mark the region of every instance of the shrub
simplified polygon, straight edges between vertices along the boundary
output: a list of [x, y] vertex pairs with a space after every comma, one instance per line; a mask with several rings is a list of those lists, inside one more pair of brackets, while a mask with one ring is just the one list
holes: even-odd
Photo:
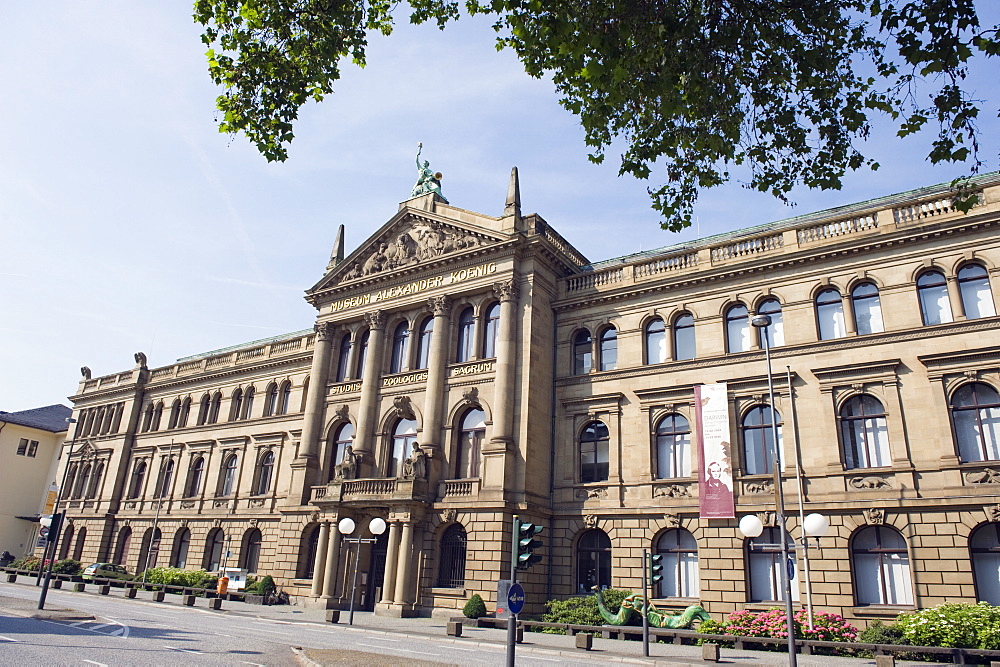
[[[697, 631], [703, 634], [716, 634], [720, 635], [729, 634], [729, 624], [725, 621], [717, 621], [713, 619], [702, 621]], [[725, 641], [699, 638], [696, 642], [698, 646], [708, 643], [715, 643], [722, 647], [730, 647], [734, 646], [734, 642], [729, 642]]]
[[[763, 612], [757, 612], [742, 610], [731, 613], [725, 621], [719, 622], [712, 620], [703, 622], [699, 628], [699, 633], [714, 634], [729, 634], [737, 636], [788, 639], [787, 616], [783, 609], [776, 608]], [[793, 614], [793, 630], [796, 638], [827, 641], [854, 642], [859, 632], [841, 616], [821, 611], [813, 611], [813, 629], [809, 628], [807, 610], [799, 610]], [[781, 650], [778, 645], [770, 645], [766, 648]], [[699, 644], [706, 643], [710, 640], [699, 640]]]
[[954, 648], [974, 648], [992, 650], [1000, 649], [1000, 607], [996, 607], [984, 602], [976, 604], [953, 603], [919, 611], [900, 614], [895, 626], [902, 634], [907, 643], [920, 646], [936, 646]]
[[486, 615], [487, 611], [485, 603], [479, 594], [475, 593], [470, 598], [463, 607], [463, 613], [465, 617], [472, 619], [477, 619]]
[[26, 556], [12, 562], [9, 566], [11, 568], [21, 570], [37, 571], [39, 569], [40, 559], [35, 556]]
[[[194, 588], [214, 588], [217, 583], [217, 577], [203, 570], [192, 571], [169, 567], [149, 568], [145, 573], [145, 581], [150, 584], [187, 587]], [[135, 580], [143, 580], [143, 573], [135, 575]]]
[[890, 645], [903, 644], [907, 643], [903, 637], [902, 630], [895, 626], [886, 625], [880, 620], [875, 620], [867, 627], [859, 633], [856, 641], [860, 643]]
[[53, 565], [52, 571], [57, 574], [76, 575], [80, 573], [83, 570], [81, 562], [76, 560], [67, 558], [56, 562]]
[[[547, 611], [542, 617], [542, 621], [554, 623], [565, 623], [575, 625], [585, 625], [600, 626], [606, 623], [600, 614], [595, 595], [591, 595], [583, 597], [574, 597], [563, 600], [551, 600], [545, 603]], [[632, 592], [614, 589], [606, 589], [602, 593], [606, 608], [612, 613], [618, 613], [622, 600]], [[543, 628], [542, 632], [557, 634], [564, 634], [564, 630], [553, 628]], [[641, 624], [641, 617], [637, 613], [632, 615], [630, 625]]]
[[252, 583], [248, 583], [244, 590], [245, 593], [257, 595], [261, 595], [266, 597], [273, 594], [276, 589], [273, 579], [270, 575], [266, 575], [259, 579], [255, 579]]

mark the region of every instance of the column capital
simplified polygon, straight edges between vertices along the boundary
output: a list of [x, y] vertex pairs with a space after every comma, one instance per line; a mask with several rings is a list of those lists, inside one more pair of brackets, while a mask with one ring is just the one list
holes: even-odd
[[318, 342], [331, 342], [333, 339], [336, 326], [330, 322], [323, 322], [314, 324], [314, 330], [316, 334]]
[[502, 302], [511, 301], [517, 301], [519, 290], [513, 279], [509, 279], [511, 280], [496, 282], [493, 286], [495, 293]]
[[364, 317], [371, 330], [381, 330], [385, 327], [386, 319], [385, 312], [381, 310], [377, 310], [365, 314]]
[[453, 302], [450, 297], [443, 295], [442, 296], [430, 297], [427, 303], [435, 316], [442, 315], [448, 315], [451, 309]]

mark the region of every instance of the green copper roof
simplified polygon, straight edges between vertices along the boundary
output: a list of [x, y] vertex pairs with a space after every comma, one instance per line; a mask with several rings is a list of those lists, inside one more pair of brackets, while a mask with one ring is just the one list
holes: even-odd
[[203, 353], [193, 355], [177, 359], [178, 363], [214, 356], [247, 348], [255, 347], [272, 343], [288, 340], [312, 333], [313, 329], [307, 329], [299, 331], [244, 343]]

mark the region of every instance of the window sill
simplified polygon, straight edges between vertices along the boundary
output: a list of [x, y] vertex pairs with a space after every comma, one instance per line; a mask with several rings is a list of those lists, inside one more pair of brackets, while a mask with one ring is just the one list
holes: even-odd
[[914, 605], [878, 605], [855, 606], [851, 609], [855, 616], [862, 617], [894, 618], [902, 612], [908, 612], [917, 610]]
[[466, 594], [466, 590], [463, 588], [455, 588], [433, 587], [430, 590], [431, 595], [438, 597], [465, 598]]

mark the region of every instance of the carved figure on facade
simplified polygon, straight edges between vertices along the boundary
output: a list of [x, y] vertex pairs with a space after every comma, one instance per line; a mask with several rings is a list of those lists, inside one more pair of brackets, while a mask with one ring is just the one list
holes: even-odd
[[81, 369], [81, 374], [84, 380], [88, 380], [92, 379], [92, 373], [90, 368], [84, 365]]
[[589, 529], [596, 528], [598, 520], [598, 516], [591, 514], [587, 514], [589, 515], [584, 515], [583, 520], [585, 526]]
[[849, 485], [858, 490], [869, 489], [892, 488], [892, 485], [888, 479], [877, 476], [865, 476], [863, 477], [854, 477], [849, 480]]
[[756, 515], [761, 522], [763, 526], [768, 527], [775, 527], [775, 516], [773, 512], [758, 512]]
[[744, 491], [748, 494], [768, 494], [773, 493], [773, 483], [766, 481], [761, 481], [757, 482], [749, 481], [744, 484]]
[[881, 525], [885, 523], [885, 513], [883, 509], [877, 508], [871, 508], [863, 511], [867, 523], [871, 525]]
[[340, 481], [352, 480], [357, 478], [359, 460], [359, 456], [354, 453], [352, 445], [346, 445], [342, 461], [335, 466], [335, 480]]
[[440, 180], [443, 175], [439, 172], [435, 173], [429, 166], [429, 161], [425, 160], [421, 162], [422, 143], [418, 143], [418, 151], [416, 155], [416, 163], [418, 175], [417, 180], [411, 191], [411, 197], [415, 197], [431, 193], [436, 194], [446, 201], [441, 192], [441, 184]]
[[412, 451], [409, 457], [404, 460], [402, 468], [402, 475], [403, 479], [426, 479], [426, 474], [427, 466], [426, 461], [427, 455], [415, 441], [412, 445]]
[[980, 471], [966, 472], [965, 477], [967, 482], [973, 484], [1000, 484], [1000, 470], [992, 468], [988, 468]]
[[668, 513], [663, 515], [663, 524], [667, 527], [672, 528], [676, 528], [680, 526], [680, 516], [677, 514], [672, 514]]
[[147, 359], [146, 355], [142, 352], [138, 352], [134, 354], [134, 358], [136, 362], [137, 367], [145, 368], [147, 365]]
[[404, 419], [413, 420], [416, 418], [412, 406], [410, 396], [398, 396], [393, 401], [393, 413], [395, 417]]
[[341, 280], [348, 281], [415, 265], [448, 254], [484, 245], [487, 241], [473, 234], [432, 221], [415, 220], [396, 229], [396, 236], [383, 237], [369, 255], [360, 257], [343, 273]]
[[672, 498], [691, 497], [691, 493], [686, 485], [669, 485], [656, 487], [653, 492], [653, 497], [663, 497]]
[[444, 524], [451, 523], [455, 521], [457, 517], [457, 510], [453, 508], [448, 508], [442, 512], [441, 517], [441, 523]]
[[478, 397], [479, 393], [477, 387], [471, 387], [466, 391], [462, 394], [464, 402], [469, 405], [478, 405], [479, 401]]
[[249, 525], [253, 528], [257, 528], [259, 521], [259, 519], [255, 518], [251, 518], [249, 521]]
[[349, 420], [349, 407], [346, 403], [337, 409], [334, 414], [336, 420], [345, 422]]
[[1000, 522], [1000, 505], [996, 505], [992, 506], [988, 506], [984, 508], [986, 515], [988, 521], [993, 522]]

